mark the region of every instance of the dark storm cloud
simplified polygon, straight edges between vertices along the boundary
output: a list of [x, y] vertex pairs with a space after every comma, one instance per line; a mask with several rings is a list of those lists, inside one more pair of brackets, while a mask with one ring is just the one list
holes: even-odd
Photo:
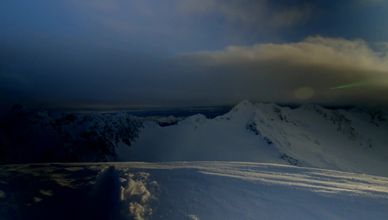
[[[231, 46], [219, 51], [190, 53], [177, 56], [168, 59], [150, 58], [153, 56], [136, 56], [119, 52], [83, 59], [74, 55], [72, 60], [51, 60], [49, 67], [43, 69], [31, 67], [30, 71], [35, 72], [35, 76], [29, 78], [21, 74], [9, 75], [3, 74], [1, 88], [8, 91], [17, 91], [21, 98], [30, 96], [35, 97], [35, 104], [39, 101], [44, 104], [76, 106], [101, 106], [158, 105], [190, 105], [234, 103], [244, 99], [280, 102], [314, 102], [330, 104], [346, 104], [385, 103], [388, 98], [381, 94], [388, 94], [388, 51], [379, 46], [379, 51], [373, 50], [365, 41], [336, 38], [317, 37], [308, 37], [303, 41], [292, 43], [272, 44], [268, 43], [249, 46]], [[15, 88], [7, 88], [9, 81], [14, 81]]]
[[41, 106], [49, 105], [59, 106], [64, 105], [69, 106], [73, 105], [76, 107], [81, 104], [118, 104], [133, 101], [135, 104], [147, 95], [149, 99], [152, 94], [147, 92], [148, 88], [147, 82], [153, 79], [157, 80], [159, 76], [152, 73], [158, 72], [157, 67], [161, 66], [161, 62], [152, 55], [143, 55], [138, 53], [134, 54], [122, 51], [98, 49], [94, 48], [71, 50], [60, 50], [54, 47], [43, 47], [38, 51], [33, 49], [29, 50], [25, 47], [22, 51], [14, 48], [3, 48], [0, 53], [5, 56], [0, 61], [1, 70], [0, 75], [0, 88], [2, 91], [3, 98], [15, 102], [19, 102]]
[[[121, 0], [51, 1], [47, 0], [25, 1], [4, 0], [0, 5], [0, 96], [2, 103], [23, 103], [39, 106], [114, 106], [143, 105], [199, 105], [233, 103], [245, 99], [262, 101], [339, 103], [344, 102], [386, 102], [385, 97], [379, 94], [386, 93], [387, 45], [388, 34], [386, 14], [387, 2], [376, 0], [338, 1], [312, 1], [296, 0], [292, 1], [244, 0]], [[326, 37], [304, 37], [317, 35]]]

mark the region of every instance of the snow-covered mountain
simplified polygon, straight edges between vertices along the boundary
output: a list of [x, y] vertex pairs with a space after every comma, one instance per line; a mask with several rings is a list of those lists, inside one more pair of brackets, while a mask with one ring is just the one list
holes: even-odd
[[273, 104], [265, 104], [261, 103], [253, 104], [247, 101], [243, 101], [226, 114], [212, 119], [208, 119], [201, 115], [195, 115], [180, 121], [175, 125], [167, 127], [161, 127], [154, 123], [146, 123], [132, 147], [118, 153], [120, 160], [152, 161], [201, 160], [224, 160], [280, 163], [367, 173], [388, 176], [388, 160], [388, 124], [386, 112], [355, 108], [346, 110], [342, 109], [330, 109], [315, 105], [306, 105], [295, 108], [283, 107]]
[[1, 137], [2, 143], [2, 161], [9, 162], [81, 161], [186, 161], [203, 160], [264, 162], [323, 168], [388, 176], [387, 164], [388, 150], [388, 113], [381, 109], [354, 108], [332, 109], [316, 105], [304, 105], [297, 107], [280, 106], [275, 104], [252, 103], [244, 100], [227, 113], [211, 118], [198, 114], [186, 117], [162, 116], [150, 116], [144, 117], [134, 116], [129, 112], [83, 112], [79, 113], [49, 112], [45, 111], [31, 112], [16, 108], [12, 117], [7, 117], [6, 123], [2, 123]]
[[[331, 109], [316, 105], [291, 107], [243, 101], [228, 112], [213, 118], [200, 114], [184, 117], [149, 115], [145, 117], [134, 116], [127, 112], [104, 112], [74, 113], [16, 110], [2, 121], [0, 136], [2, 162], [22, 162], [25, 164], [7, 164], [0, 166], [0, 218], [8, 220], [15, 219], [137, 219], [286, 219], [388, 219], [388, 193], [388, 124], [387, 111], [363, 108]], [[47, 161], [115, 161], [99, 163], [51, 163], [29, 164], [24, 162], [42, 162]], [[143, 161], [139, 162], [120, 162], [116, 161]]]

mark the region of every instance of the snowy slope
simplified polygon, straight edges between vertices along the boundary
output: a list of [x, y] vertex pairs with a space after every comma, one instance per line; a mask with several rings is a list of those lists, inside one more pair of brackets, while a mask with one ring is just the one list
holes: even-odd
[[[243, 101], [227, 113], [213, 118], [208, 118], [200, 114], [184, 117], [169, 116], [172, 111], [160, 116], [145, 112], [146, 117], [133, 116], [131, 112], [120, 111], [112, 112], [67, 112], [29, 111], [18, 109], [0, 123], [0, 162], [10, 163], [21, 162], [38, 162], [111, 161], [190, 161], [207, 160], [264, 162], [323, 168], [388, 176], [388, 145], [388, 114], [380, 109], [357, 108], [349, 109], [330, 109], [315, 105], [306, 105], [295, 108], [273, 104], [253, 103]], [[182, 114], [180, 109], [176, 114]]]
[[283, 165], [233, 162], [186, 162], [172, 163], [130, 163], [64, 164], [8, 165], [0, 166], [0, 217], [5, 220], [12, 219], [169, 219], [273, 219], [279, 220], [328, 219], [367, 219], [382, 220], [388, 218], [388, 178], [343, 172]]
[[308, 105], [295, 108], [283, 107], [273, 104], [265, 104], [261, 103], [253, 104], [247, 101], [243, 101], [228, 113], [210, 120], [202, 115], [195, 115], [180, 121], [175, 125], [163, 127], [151, 122], [145, 124], [131, 148], [118, 149], [117, 153], [120, 161], [147, 161], [216, 160], [249, 161], [279, 163], [365, 173], [388, 176], [388, 159], [388, 128], [387, 115], [382, 112], [372, 112], [360, 109], [336, 110], [324, 108], [317, 105]]

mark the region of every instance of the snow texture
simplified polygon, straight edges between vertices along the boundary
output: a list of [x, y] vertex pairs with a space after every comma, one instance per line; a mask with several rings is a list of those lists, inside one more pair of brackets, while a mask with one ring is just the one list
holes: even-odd
[[[388, 219], [388, 178], [362, 174], [275, 164], [239, 162], [172, 162], [170, 163], [113, 163], [14, 165], [3, 165], [0, 170], [0, 189], [7, 197], [0, 198], [0, 219], [167, 219], [275, 219], [279, 220], [306, 219]], [[58, 179], [70, 183], [67, 185], [59, 184]]]
[[130, 148], [117, 148], [118, 159], [122, 161], [148, 161], [152, 162], [167, 161], [241, 161], [275, 163], [337, 170], [388, 176], [388, 146], [388, 121], [386, 112], [361, 109], [330, 109], [315, 105], [307, 105], [293, 108], [261, 103], [254, 104], [244, 100], [227, 114], [210, 119], [202, 115], [195, 115], [180, 121], [174, 125], [162, 127], [153, 122], [144, 123], [139, 135]]

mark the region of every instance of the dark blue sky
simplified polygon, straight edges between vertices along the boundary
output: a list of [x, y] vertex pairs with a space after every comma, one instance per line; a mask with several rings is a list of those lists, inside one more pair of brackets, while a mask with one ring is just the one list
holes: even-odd
[[[375, 84], [386, 79], [388, 28], [388, 2], [384, 0], [295, 1], [239, 0], [114, 0], [110, 1], [98, 0], [55, 0], [2, 0], [0, 6], [0, 90], [3, 103], [22, 103], [40, 106], [122, 106], [145, 105], [192, 105], [233, 103], [246, 98], [261, 101], [347, 103], [381, 102], [386, 101], [375, 97], [376, 92], [386, 91], [387, 84]], [[358, 83], [365, 86], [343, 91], [328, 91], [333, 87], [365, 80], [371, 83]], [[302, 100], [292, 95], [299, 89], [313, 90], [313, 95]], [[295, 60], [289, 54], [293, 52], [313, 56], [313, 61]], [[327, 57], [337, 57], [342, 63], [334, 65]], [[280, 63], [286, 66], [283, 70], [276, 67]], [[368, 91], [367, 95], [361, 95], [361, 89]], [[358, 63], [353, 68], [347, 61]], [[227, 50], [233, 45], [239, 50]], [[306, 75], [309, 80], [299, 80]], [[316, 39], [305, 41], [310, 36]]]

